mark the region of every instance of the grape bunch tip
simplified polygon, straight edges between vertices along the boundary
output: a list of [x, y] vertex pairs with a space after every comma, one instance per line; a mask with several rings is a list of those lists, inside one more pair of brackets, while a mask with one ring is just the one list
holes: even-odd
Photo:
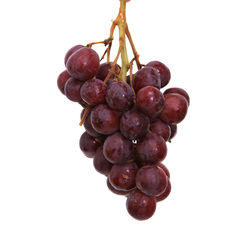
[[[163, 93], [159, 90], [169, 84], [171, 77], [170, 69], [163, 63], [158, 61], [152, 61], [146, 64], [141, 64], [126, 21], [126, 0], [120, 0], [120, 10], [118, 16], [112, 24], [109, 38], [103, 41], [90, 43], [86, 45], [77, 45], [68, 50], [64, 59], [66, 70], [59, 75], [57, 83], [59, 89], [70, 101], [79, 103], [83, 108], [80, 119], [85, 130], [80, 139], [80, 148], [86, 157], [93, 158], [93, 164], [96, 171], [106, 176], [108, 189], [112, 192], [126, 197], [126, 207], [129, 214], [137, 220], [147, 220], [155, 213], [157, 203], [167, 198], [171, 191], [170, 173], [168, 169], [162, 162], [167, 154], [167, 142], [171, 142], [177, 132], [177, 125], [185, 119], [190, 102], [189, 94], [182, 88], [167, 88]], [[114, 30], [118, 26], [120, 32], [119, 47], [117, 55], [111, 63], [110, 59], [110, 52], [112, 47]], [[123, 43], [124, 39], [128, 39], [135, 57], [129, 62], [125, 43]], [[92, 47], [96, 44], [103, 44], [107, 47], [101, 58]], [[133, 73], [133, 66], [135, 62], [138, 68], [137, 73]], [[117, 62], [121, 56], [121, 67]], [[107, 56], [107, 62], [100, 62]]]

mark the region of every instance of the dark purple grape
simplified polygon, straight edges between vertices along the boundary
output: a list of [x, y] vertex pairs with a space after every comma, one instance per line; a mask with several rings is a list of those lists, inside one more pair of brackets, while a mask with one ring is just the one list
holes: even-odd
[[113, 165], [109, 162], [106, 159], [103, 154], [103, 147], [99, 147], [97, 150], [93, 160], [94, 166], [96, 170], [97, 171], [102, 174], [108, 176], [110, 172]]
[[131, 192], [130, 191], [126, 191], [116, 190], [110, 183], [108, 177], [107, 180], [107, 185], [110, 191], [118, 195], [127, 195]]
[[65, 56], [64, 61], [66, 67], [66, 65], [67, 61], [72, 54], [78, 50], [84, 47], [83, 45], [77, 45], [73, 47], [69, 50], [68, 51]]
[[127, 164], [117, 165], [113, 165], [113, 166], [109, 174], [109, 181], [114, 188], [118, 190], [127, 191], [131, 190], [136, 187], [135, 179], [138, 168], [136, 164], [134, 163], [125, 163]]
[[136, 176], [136, 185], [139, 190], [147, 195], [152, 196], [158, 196], [162, 194], [165, 190], [168, 184], [168, 178], [162, 169], [158, 167], [155, 165], [146, 165], [139, 169]]
[[169, 195], [171, 191], [171, 183], [169, 180], [168, 183], [166, 190], [160, 195], [155, 197], [157, 202], [161, 201], [167, 198]]
[[181, 122], [185, 117], [187, 113], [188, 107], [188, 103], [186, 99], [186, 98], [181, 95], [177, 94], [169, 94], [165, 95], [165, 102], [164, 107], [160, 115], [160, 118], [165, 122], [169, 124], [177, 124]]
[[165, 141], [168, 141], [170, 137], [171, 130], [169, 125], [158, 119], [159, 120], [157, 120], [152, 123], [151, 123], [150, 127], [150, 131], [160, 136], [162, 136]]
[[80, 143], [80, 148], [85, 155], [89, 158], [93, 158], [95, 155], [97, 150], [102, 144], [101, 140], [100, 140], [97, 138], [91, 136], [86, 132], [84, 132], [81, 137], [80, 140], [79, 145]]
[[162, 88], [168, 84], [170, 80], [171, 76], [171, 75], [170, 71], [166, 65], [158, 61], [153, 61], [149, 62], [146, 66], [149, 66], [154, 68], [157, 69], [160, 74], [161, 84], [161, 86]]
[[[102, 135], [98, 133], [93, 127], [91, 123], [91, 109], [87, 114], [84, 120], [84, 123], [83, 124], [85, 129], [88, 134], [94, 137], [98, 137]], [[81, 117], [81, 120], [84, 113], [85, 109], [83, 109], [81, 115], [80, 119]]]
[[137, 99], [136, 104], [138, 109], [145, 114], [151, 118], [157, 117], [161, 112], [164, 106], [164, 97], [160, 90], [156, 88], [151, 86], [147, 86], [147, 87], [142, 88], [138, 91], [137, 95]]
[[106, 84], [102, 81], [98, 79], [90, 79], [83, 84], [81, 88], [80, 93], [82, 100], [86, 102], [87, 104], [92, 106], [100, 104], [106, 101], [105, 100], [105, 99], [107, 88]]
[[[130, 75], [127, 75], [126, 81], [131, 87], [130, 76]], [[135, 74], [132, 74], [132, 87], [134, 83], [134, 80]]]
[[171, 142], [171, 141], [175, 136], [177, 133], [177, 125], [175, 124], [169, 124], [171, 132], [170, 131], [170, 135], [169, 142]]
[[121, 82], [114, 82], [110, 84], [107, 90], [106, 99], [106, 101], [109, 107], [115, 110], [120, 111], [124, 111], [129, 109], [132, 107], [134, 99], [134, 94], [131, 88], [127, 83]]
[[120, 121], [120, 130], [123, 135], [127, 138], [131, 140], [135, 140], [142, 137], [146, 135], [148, 131], [150, 123], [148, 117], [134, 109], [132, 110], [130, 110], [123, 114]]
[[162, 169], [168, 177], [169, 178], [170, 178], [170, 174], [169, 171], [165, 165], [161, 163], [157, 163], [156, 166]]
[[145, 195], [143, 193], [136, 189], [129, 194], [127, 200], [126, 205], [128, 213], [134, 218], [138, 220], [145, 220], [151, 218], [154, 213], [156, 209], [156, 201], [154, 197]]
[[120, 120], [120, 116], [118, 112], [115, 111], [110, 109], [106, 104], [100, 104], [94, 108], [91, 113], [91, 123], [94, 129], [99, 133], [107, 135], [113, 133], [119, 129]]
[[67, 61], [66, 67], [69, 73], [75, 78], [82, 81], [86, 81], [92, 78], [97, 74], [99, 67], [99, 57], [97, 53], [92, 49], [91, 48], [83, 47], [71, 55]]
[[151, 67], [145, 67], [141, 69], [135, 74], [134, 81], [134, 85], [133, 85], [135, 92], [137, 92], [142, 88], [146, 87], [147, 86], [152, 86], [157, 88], [160, 89], [161, 85], [159, 72], [155, 69]]
[[110, 162], [114, 164], [121, 164], [126, 163], [133, 158], [133, 146], [132, 142], [123, 137], [119, 132], [115, 133], [115, 134], [108, 136], [104, 143], [103, 152], [106, 159]]
[[188, 103], [189, 106], [190, 102], [190, 98], [188, 94], [184, 89], [178, 88], [170, 88], [165, 90], [164, 95], [165, 97], [167, 94], [174, 93], [179, 94], [185, 97]]
[[80, 102], [82, 100], [80, 95], [80, 91], [81, 87], [83, 84], [84, 83], [76, 79], [71, 77], [72, 78], [69, 78], [65, 85], [64, 90], [64, 94], [65, 92], [66, 97], [72, 101], [76, 102]]
[[138, 142], [136, 148], [136, 154], [137, 160], [141, 163], [147, 164], [160, 162], [163, 161], [167, 154], [167, 147], [165, 142], [163, 138], [153, 133], [152, 133], [150, 134], [149, 134]]
[[[105, 63], [100, 64], [100, 66], [98, 72], [96, 76], [96, 78], [101, 80], [104, 81], [105, 79], [112, 67], [112, 62], [108, 63], [107, 62]], [[114, 70], [116, 75], [119, 75], [121, 67], [120, 69], [120, 66], [117, 64], [116, 64]], [[112, 74], [110, 78], [111, 79], [115, 78], [114, 77], [114, 74]]]
[[65, 85], [68, 79], [72, 77], [71, 76], [66, 70], [62, 72], [58, 77], [57, 81], [57, 85], [59, 89], [62, 93], [62, 94], [66, 94], [64, 92]]

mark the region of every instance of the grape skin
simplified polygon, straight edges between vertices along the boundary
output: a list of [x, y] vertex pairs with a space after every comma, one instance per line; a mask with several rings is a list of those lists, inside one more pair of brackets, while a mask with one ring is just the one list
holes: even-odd
[[111, 192], [113, 192], [115, 194], [119, 195], [123, 195], [127, 196], [130, 192], [131, 191], [123, 191], [115, 189], [110, 183], [108, 177], [107, 179], [107, 186]]
[[189, 106], [190, 104], [190, 98], [188, 94], [184, 89], [180, 88], [169, 88], [168, 90], [167, 88], [163, 94], [165, 97], [167, 94], [174, 93], [179, 94], [186, 98], [186, 99], [188, 103]]
[[65, 86], [66, 83], [69, 78], [71, 78], [71, 76], [66, 70], [62, 72], [58, 77], [57, 81], [57, 85], [62, 94], [65, 94], [64, 90]]
[[170, 137], [171, 130], [169, 125], [158, 119], [157, 120], [151, 123], [150, 127], [150, 131], [162, 137], [166, 141], [168, 141]]
[[68, 51], [65, 56], [64, 61], [65, 67], [66, 65], [66, 64], [70, 56], [75, 52], [80, 49], [84, 47], [83, 45], [76, 45], [74, 46], [70, 49]]
[[[100, 64], [99, 70], [98, 71], [96, 75], [96, 78], [101, 80], [104, 81], [105, 79], [112, 67], [112, 62], [106, 63], [108, 62]], [[121, 69], [119, 65], [117, 64], [116, 63], [114, 70], [116, 75], [119, 75]], [[115, 78], [114, 77], [113, 73], [110, 78], [111, 79]]]
[[81, 87], [83, 84], [84, 83], [76, 79], [71, 77], [72, 78], [69, 78], [65, 85], [64, 90], [64, 92], [67, 98], [72, 101], [75, 102], [80, 102], [82, 100], [80, 95], [80, 91]]

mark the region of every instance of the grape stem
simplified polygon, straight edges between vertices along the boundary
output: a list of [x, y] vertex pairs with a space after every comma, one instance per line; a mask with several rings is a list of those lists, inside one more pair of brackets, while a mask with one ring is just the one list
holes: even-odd
[[90, 110], [90, 106], [87, 106], [85, 109], [80, 122], [79, 124], [81, 127], [84, 122], [87, 115]]
[[100, 44], [104, 44], [106, 46], [110, 44], [112, 42], [113, 38], [114, 37], [109, 37], [109, 38], [99, 42], [94, 42], [87, 44], [87, 47], [91, 48], [93, 45]]

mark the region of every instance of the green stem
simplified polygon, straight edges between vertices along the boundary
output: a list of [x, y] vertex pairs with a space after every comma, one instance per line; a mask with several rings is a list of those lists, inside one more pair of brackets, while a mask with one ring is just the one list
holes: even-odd
[[126, 82], [126, 78], [127, 72], [129, 68], [129, 63], [127, 51], [126, 46], [126, 30], [127, 26], [126, 17], [126, 0], [120, 0], [120, 8], [118, 20], [119, 33], [119, 37], [120, 45], [122, 45], [121, 52], [121, 60], [122, 64], [121, 71], [121, 79], [125, 82]]

